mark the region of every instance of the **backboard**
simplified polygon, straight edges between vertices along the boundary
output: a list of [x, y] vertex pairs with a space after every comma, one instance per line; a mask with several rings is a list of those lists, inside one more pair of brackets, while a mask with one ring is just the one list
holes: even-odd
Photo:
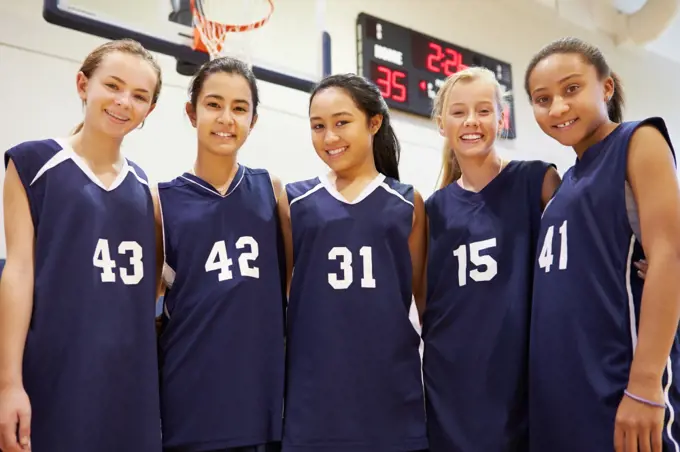
[[[177, 58], [177, 70], [184, 75], [192, 75], [197, 67], [209, 58], [207, 52], [192, 50], [193, 37], [192, 16], [189, 0], [44, 0], [43, 18], [50, 23], [108, 39], [132, 38], [138, 41], [149, 50]], [[260, 80], [308, 92], [323, 76], [331, 73], [330, 36], [324, 31], [323, 20], [325, 0], [277, 0], [274, 14], [262, 28], [248, 32], [249, 49], [255, 75]], [[214, 0], [229, 13], [230, 9], [251, 2], [256, 15], [260, 0]], [[233, 17], [236, 23], [243, 18]]]

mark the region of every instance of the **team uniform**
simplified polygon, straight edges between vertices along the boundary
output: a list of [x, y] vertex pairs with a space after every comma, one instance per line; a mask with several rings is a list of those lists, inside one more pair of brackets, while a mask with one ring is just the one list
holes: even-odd
[[480, 192], [467, 191], [455, 182], [435, 192], [425, 203], [429, 221], [428, 286], [427, 306], [423, 321], [424, 360], [423, 368], [426, 393], [430, 452], [525, 451], [528, 447], [527, 356], [533, 265], [542, 206], [542, 186], [549, 164], [541, 161], [512, 161]]
[[[671, 144], [666, 128], [660, 117], [644, 121], [623, 123], [600, 142], [590, 147], [565, 175], [562, 185], [546, 209], [542, 219], [534, 281], [530, 357], [530, 398], [531, 450], [555, 452], [581, 450], [613, 450], [615, 415], [626, 389], [636, 341], [643, 282], [632, 268], [632, 264], [643, 257], [634, 198], [626, 179], [629, 142], [634, 131], [643, 124], [656, 126]], [[680, 398], [672, 376], [680, 372], [680, 338], [676, 337], [667, 365], [663, 385], [667, 407], [663, 431], [664, 451], [678, 451], [680, 438], [677, 421]]]
[[5, 153], [5, 167], [13, 161], [27, 195], [35, 233], [35, 264], [33, 310], [23, 358], [23, 382], [32, 406], [31, 432], [32, 450], [58, 452], [152, 452], [161, 450], [157, 360], [154, 324], [155, 272], [155, 236], [153, 203], [145, 174], [137, 165], [125, 159], [119, 175], [107, 189], [66, 141], [52, 139], [22, 143]]
[[272, 451], [277, 446], [264, 444], [281, 441], [284, 381], [284, 339], [285, 263], [274, 191], [269, 172], [240, 166], [225, 196], [195, 175], [186, 173], [169, 182], [158, 184], [165, 248], [164, 277], [168, 286], [164, 299], [163, 327], [159, 342], [161, 378], [161, 404], [164, 447], [166, 451], [196, 452], [214, 450]]
[[379, 174], [354, 201], [348, 202], [324, 176], [287, 185], [294, 245], [294, 272], [289, 300], [287, 349], [288, 353], [287, 391], [283, 448], [286, 452], [381, 452], [421, 450], [427, 447], [424, 404], [419, 351], [420, 338], [409, 320], [409, 310], [412, 298], [412, 265], [408, 242], [413, 220], [413, 188]]

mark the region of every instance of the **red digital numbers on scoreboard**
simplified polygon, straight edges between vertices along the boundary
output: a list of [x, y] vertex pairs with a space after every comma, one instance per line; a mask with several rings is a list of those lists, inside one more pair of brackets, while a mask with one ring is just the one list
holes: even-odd
[[394, 101], [402, 103], [407, 101], [407, 85], [408, 87], [407, 75], [405, 72], [395, 69], [391, 69], [383, 65], [378, 65], [376, 64], [373, 69], [373, 80], [380, 89], [381, 93], [385, 99], [390, 99]]
[[468, 67], [463, 62], [462, 54], [450, 48], [444, 48], [440, 45], [430, 41], [428, 45], [429, 51], [426, 61], [426, 68], [430, 71], [436, 73], [442, 73], [447, 76], [449, 76]]

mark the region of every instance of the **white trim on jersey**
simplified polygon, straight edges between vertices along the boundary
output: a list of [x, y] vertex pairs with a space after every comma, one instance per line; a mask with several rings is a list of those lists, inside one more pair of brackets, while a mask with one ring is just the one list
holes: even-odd
[[291, 206], [296, 202], [303, 199], [324, 187], [321, 183], [320, 183], [315, 186], [306, 192], [290, 201], [289, 206]]
[[345, 198], [337, 189], [333, 183], [332, 184], [327, 174], [319, 176], [320, 183], [324, 186], [331, 196], [344, 203], [352, 205], [358, 204], [365, 199], [377, 189], [382, 184], [386, 177], [384, 174], [379, 173], [361, 192], [354, 200], [350, 201]]
[[626, 287], [628, 300], [630, 331], [633, 351], [635, 350], [637, 345], [637, 322], [635, 310], [634, 298], [632, 292], [631, 282], [632, 262], [632, 258], [636, 240], [635, 235], [633, 235], [630, 240], [626, 268]]
[[666, 426], [666, 432], [669, 438], [672, 442], [674, 446], [675, 452], [680, 452], [680, 447], [678, 443], [672, 434], [672, 426], [675, 419], [675, 414], [673, 405], [671, 403], [669, 394], [671, 386], [673, 381], [672, 361], [669, 355], [666, 368], [667, 374], [667, 381], [666, 385], [664, 389], [664, 398], [667, 406], [669, 410], [669, 420]]
[[[626, 270], [626, 287], [628, 300], [631, 340], [634, 352], [636, 348], [638, 339], [637, 326], [637, 320], [635, 311], [634, 298], [632, 292], [631, 282], [632, 264], [632, 259], [636, 240], [636, 233], [631, 236], [628, 254]], [[666, 432], [669, 438], [672, 442], [674, 446], [675, 452], [680, 452], [680, 446], [672, 434], [672, 426], [675, 419], [674, 407], [671, 403], [669, 393], [673, 382], [672, 361], [669, 355], [667, 362], [666, 370], [667, 376], [667, 382], [664, 388], [664, 398], [666, 406], [669, 411], [669, 420], [666, 426]]]
[[382, 181], [379, 186], [386, 190], [387, 192], [396, 196], [404, 202], [414, 207], [413, 203], [412, 203], [406, 199], [398, 192]]
[[207, 191], [223, 198], [227, 197], [235, 191], [243, 180], [245, 175], [245, 169], [242, 169], [240, 178], [234, 187], [223, 195], [215, 189], [211, 189], [204, 186], [182, 175], [179, 177], [198, 186]]
[[106, 188], [96, 175], [92, 171], [83, 158], [76, 153], [66, 140], [60, 139], [53, 139], [63, 148], [59, 151], [42, 166], [32, 181], [30, 185], [32, 185], [49, 170], [68, 160], [72, 160], [90, 180], [103, 190], [109, 192], [114, 190], [121, 185], [129, 173], [133, 174], [138, 181], [148, 186], [148, 182], [138, 176], [134, 168], [128, 162], [126, 158], [122, 157], [122, 166], [120, 171], [116, 178], [113, 182], [110, 187]]

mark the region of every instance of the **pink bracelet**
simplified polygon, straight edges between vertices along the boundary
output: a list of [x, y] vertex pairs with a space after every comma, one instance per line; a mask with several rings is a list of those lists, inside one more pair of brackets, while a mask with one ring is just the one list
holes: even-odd
[[643, 398], [630, 393], [628, 390], [624, 390], [624, 394], [630, 398], [641, 403], [651, 406], [664, 409], [666, 408], [665, 404], [660, 403], [649, 400]]

